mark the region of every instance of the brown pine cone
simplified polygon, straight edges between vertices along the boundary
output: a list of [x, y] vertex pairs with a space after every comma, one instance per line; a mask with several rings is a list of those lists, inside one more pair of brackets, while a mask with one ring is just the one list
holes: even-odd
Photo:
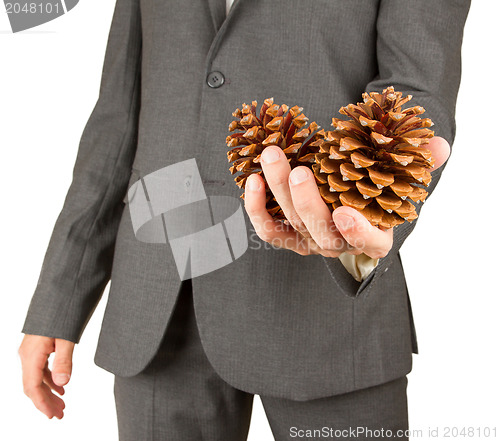
[[340, 113], [349, 117], [348, 121], [332, 118], [332, 125], [336, 130], [324, 132], [323, 140], [319, 141], [320, 151], [315, 157], [316, 163], [313, 168], [322, 198], [332, 210], [343, 205], [358, 209], [373, 225], [388, 229], [407, 220], [411, 222], [418, 217], [415, 207], [409, 200], [418, 203], [425, 200], [428, 192], [419, 185], [428, 186], [431, 180], [429, 169], [435, 164], [430, 151], [423, 147], [435, 133], [427, 128], [433, 125], [431, 119], [418, 117], [425, 111], [420, 105], [402, 110], [402, 106], [412, 99], [412, 95], [403, 97], [401, 92], [395, 92], [393, 87], [388, 87], [380, 94], [375, 92], [363, 94], [364, 103], [350, 104], [340, 109]]
[[[301, 165], [311, 168], [315, 161], [315, 155], [319, 150], [317, 142], [323, 140], [324, 130], [316, 131], [321, 127], [313, 121], [306, 127], [309, 120], [302, 112], [303, 108], [296, 106], [289, 108], [286, 104], [279, 105], [274, 103], [272, 97], [266, 99], [257, 114], [257, 101], [252, 101], [251, 106], [243, 103], [241, 109], [237, 108], [232, 114], [238, 120], [233, 120], [228, 127], [230, 132], [238, 131], [226, 137], [226, 145], [231, 148], [227, 153], [228, 161], [232, 163], [230, 170], [231, 174], [242, 172], [234, 179], [239, 188], [244, 188], [247, 177], [254, 173], [260, 174], [264, 178], [260, 164], [260, 157], [264, 148], [271, 145], [279, 146], [288, 158], [291, 168]], [[285, 219], [283, 212], [275, 199], [266, 182], [266, 190], [267, 194], [266, 207], [268, 211], [274, 219]], [[240, 197], [244, 198], [244, 194]]]

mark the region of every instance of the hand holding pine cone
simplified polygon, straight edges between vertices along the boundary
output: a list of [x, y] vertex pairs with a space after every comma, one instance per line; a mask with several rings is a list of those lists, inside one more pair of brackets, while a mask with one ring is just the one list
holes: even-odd
[[[262, 150], [269, 145], [279, 145], [288, 158], [292, 169], [300, 164], [312, 167], [322, 198], [332, 211], [342, 205], [351, 207], [359, 211], [375, 226], [389, 228], [407, 221], [412, 222], [417, 216], [415, 207], [408, 199], [418, 203], [426, 199], [427, 193], [421, 185], [428, 186], [431, 180], [430, 169], [434, 164], [431, 151], [423, 147], [435, 134], [427, 128], [433, 125], [431, 120], [418, 117], [425, 111], [420, 105], [402, 110], [402, 106], [411, 100], [411, 96], [403, 97], [401, 92], [395, 92], [393, 87], [388, 87], [380, 94], [375, 92], [363, 94], [364, 102], [341, 107], [340, 113], [349, 117], [348, 121], [332, 118], [333, 131], [316, 130], [320, 128], [314, 121], [305, 128], [308, 118], [301, 114], [302, 108], [273, 104], [273, 98], [265, 100], [257, 117], [255, 100], [251, 106], [244, 104], [232, 114], [240, 120], [232, 121], [229, 127], [229, 131], [244, 130], [228, 136], [225, 141], [231, 149], [228, 153], [228, 160], [233, 163], [230, 169], [231, 173], [242, 172], [234, 181], [243, 188], [246, 178], [253, 173], [263, 174], [259, 163]], [[268, 196], [266, 208], [275, 219], [285, 219], [281, 209], [267, 187]]]

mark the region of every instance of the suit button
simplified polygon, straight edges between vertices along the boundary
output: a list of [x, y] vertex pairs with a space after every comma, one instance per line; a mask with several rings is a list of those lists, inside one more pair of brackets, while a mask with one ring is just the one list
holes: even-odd
[[207, 83], [209, 86], [213, 88], [217, 88], [224, 84], [224, 77], [222, 73], [218, 71], [213, 71], [208, 74], [207, 79]]

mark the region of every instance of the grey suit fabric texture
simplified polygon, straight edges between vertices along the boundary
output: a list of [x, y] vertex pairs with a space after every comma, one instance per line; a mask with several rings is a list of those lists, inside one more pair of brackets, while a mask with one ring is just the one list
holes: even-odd
[[[115, 376], [114, 391], [120, 441], [151, 441], [155, 440], [186, 441], [243, 441], [247, 439], [250, 424], [254, 395], [232, 387], [217, 374], [208, 360], [201, 343], [194, 313], [191, 280], [186, 280], [182, 285], [171, 320], [159, 349], [152, 361], [143, 371], [131, 377]], [[277, 441], [326, 438], [331, 439], [390, 439], [407, 440], [408, 414], [406, 392], [408, 377], [404, 376], [385, 383], [343, 394], [306, 401], [298, 401], [261, 395], [261, 400], [274, 437]]]
[[[153, 0], [117, 0], [106, 50], [99, 97], [82, 134], [70, 188], [52, 234], [22, 332], [79, 341], [108, 281], [112, 281], [95, 356], [95, 364], [123, 378], [139, 374], [156, 354], [169, 321], [181, 284], [169, 245], [139, 242], [133, 232], [125, 193], [135, 180], [166, 166], [195, 157], [207, 193], [237, 197], [241, 194], [228, 171], [225, 140], [232, 112], [244, 102], [274, 97], [275, 102], [302, 106], [309, 119], [327, 129], [341, 106], [361, 100], [362, 91], [379, 91], [390, 85], [415, 97], [412, 103], [423, 106], [435, 125], [435, 132], [453, 144], [455, 133], [454, 113], [461, 73], [461, 47], [463, 28], [470, 4], [468, 0], [273, 0], [235, 0], [226, 18], [224, 0], [173, 0], [165, 3]], [[412, 368], [412, 352], [417, 352], [416, 337], [399, 249], [418, 221], [395, 226], [393, 248], [364, 282], [357, 283], [337, 259], [273, 249], [257, 239], [246, 217], [250, 246], [244, 255], [229, 265], [192, 280], [194, 305], [203, 346], [211, 364], [226, 382], [246, 392], [297, 400], [309, 400], [366, 388], [405, 376]], [[219, 88], [208, 87], [207, 76], [213, 71], [221, 72], [225, 80]], [[430, 194], [440, 179], [443, 168], [433, 172]]]

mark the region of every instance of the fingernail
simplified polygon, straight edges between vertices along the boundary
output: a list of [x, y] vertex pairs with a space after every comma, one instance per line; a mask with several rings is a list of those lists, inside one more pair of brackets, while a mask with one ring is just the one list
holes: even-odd
[[308, 174], [306, 170], [302, 168], [298, 168], [291, 171], [290, 176], [290, 180], [291, 184], [295, 185], [299, 184], [303, 182], [308, 178]]
[[334, 218], [335, 224], [341, 228], [342, 229], [349, 229], [353, 227], [354, 223], [354, 219], [350, 216], [342, 214], [337, 214]]
[[59, 373], [55, 374], [54, 375], [54, 380], [57, 382], [64, 382], [69, 380], [70, 376], [69, 374]]
[[275, 162], [279, 160], [280, 156], [279, 152], [275, 149], [271, 148], [266, 148], [263, 152], [261, 157], [264, 163], [269, 164]]
[[245, 185], [245, 190], [247, 189], [251, 191], [258, 191], [260, 188], [260, 183], [257, 179], [249, 177], [246, 182]]

